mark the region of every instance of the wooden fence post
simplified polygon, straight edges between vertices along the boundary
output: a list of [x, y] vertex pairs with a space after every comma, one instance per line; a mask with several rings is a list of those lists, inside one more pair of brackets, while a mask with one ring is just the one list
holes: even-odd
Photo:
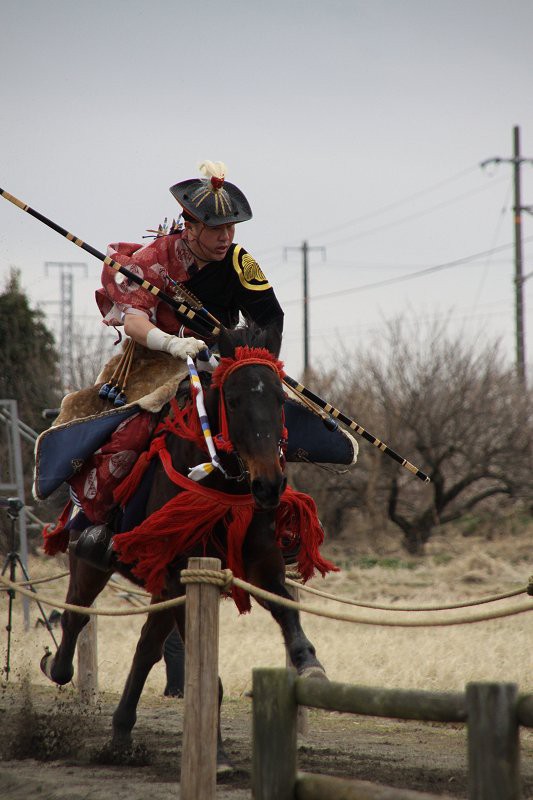
[[253, 669], [253, 745], [252, 768], [252, 795], [255, 800], [294, 800], [297, 760], [297, 706], [295, 694], [296, 673], [294, 669]]
[[469, 783], [469, 800], [518, 800], [521, 796], [519, 764], [519, 725], [517, 715], [517, 688], [516, 684], [492, 683], [469, 683], [466, 688], [468, 731]]
[[97, 619], [96, 615], [91, 615], [88, 622], [82, 630], [78, 638], [77, 646], [78, 654], [78, 660], [77, 683], [81, 701], [88, 704], [96, 703], [98, 695], [98, 671], [97, 648]]
[[[186, 624], [184, 712], [180, 796], [181, 800], [214, 800], [216, 792], [216, 764], [218, 709], [218, 667], [220, 587], [214, 584], [202, 583], [191, 583], [186, 586]], [[214, 558], [191, 558], [188, 562], [188, 569], [221, 570], [221, 560]]]

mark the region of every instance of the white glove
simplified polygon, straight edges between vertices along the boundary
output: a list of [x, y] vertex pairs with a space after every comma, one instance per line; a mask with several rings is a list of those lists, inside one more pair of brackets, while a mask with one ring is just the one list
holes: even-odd
[[156, 327], [150, 329], [146, 337], [146, 343], [148, 348], [152, 350], [158, 350], [169, 353], [175, 358], [180, 358], [185, 360], [188, 356], [194, 357], [202, 350], [206, 349], [206, 344], [201, 340], [192, 337], [182, 338], [165, 333]]

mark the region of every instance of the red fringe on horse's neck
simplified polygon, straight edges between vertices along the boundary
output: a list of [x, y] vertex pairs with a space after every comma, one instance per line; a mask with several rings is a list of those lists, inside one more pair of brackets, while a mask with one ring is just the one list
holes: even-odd
[[[220, 523], [225, 527], [227, 540], [226, 563], [236, 577], [245, 578], [242, 552], [243, 542], [255, 510], [255, 502], [251, 495], [237, 496], [206, 488], [180, 475], [180, 485], [188, 487], [131, 531], [119, 534], [114, 538], [114, 547], [120, 559], [126, 563], [136, 563], [132, 573], [142, 580], [148, 591], [157, 594], [163, 590], [168, 566], [178, 557], [200, 544], [205, 549], [216, 525]], [[320, 555], [320, 547], [325, 535], [317, 515], [316, 505], [311, 497], [287, 487], [276, 513], [276, 538], [281, 549], [288, 544], [290, 549], [299, 542], [298, 567], [304, 580], [310, 579], [316, 568], [323, 576], [330, 571], [339, 571], [335, 566]], [[249, 594], [233, 587], [232, 595], [241, 613], [250, 610]], [[166, 451], [162, 450], [158, 453], [163, 460]]]
[[113, 495], [116, 503], [124, 506], [133, 495], [138, 487], [144, 473], [153, 457], [162, 449], [166, 447], [166, 434], [171, 433], [194, 442], [199, 449], [207, 451], [207, 447], [198, 415], [192, 401], [181, 410], [177, 402], [174, 398], [170, 403], [172, 413], [167, 415], [155, 430], [149, 449], [140, 455], [131, 471], [115, 490]]
[[[163, 591], [168, 567], [176, 558], [201, 545], [206, 551], [208, 540], [215, 544], [212, 536], [216, 525], [222, 524], [226, 532], [227, 545], [221, 557], [236, 577], [245, 578], [242, 550], [244, 540], [256, 508], [252, 495], [233, 495], [208, 488], [183, 476], [174, 469], [166, 445], [166, 436], [171, 433], [192, 441], [203, 451], [207, 448], [195, 406], [191, 400], [182, 410], [173, 399], [170, 413], [156, 429], [149, 449], [139, 457], [132, 471], [114, 492], [114, 500], [124, 507], [136, 490], [150, 462], [155, 456], [159, 457], [169, 478], [183, 490], [131, 531], [117, 534], [112, 543], [122, 562], [135, 565], [132, 571], [152, 594]], [[308, 580], [317, 569], [322, 575], [339, 569], [319, 554], [324, 535], [312, 497], [288, 487], [282, 496], [275, 517], [277, 542], [281, 550], [287, 548], [292, 552], [298, 544], [297, 564], [303, 579]], [[214, 374], [213, 386], [221, 387], [234, 362], [254, 357], [257, 363], [264, 363], [283, 375], [283, 365], [267, 351], [237, 347], [236, 359], [224, 359]], [[66, 517], [59, 528], [48, 532], [45, 546], [50, 554], [67, 548], [68, 533], [65, 529]], [[232, 595], [241, 613], [250, 610], [249, 594], [233, 586]]]
[[[131, 531], [117, 535], [114, 540], [114, 548], [123, 562], [136, 564], [132, 573], [141, 580], [149, 591], [156, 594], [163, 590], [168, 565], [179, 556], [189, 552], [200, 544], [205, 550], [217, 524], [222, 524], [227, 532], [226, 563], [236, 577], [245, 578], [242, 551], [244, 539], [256, 508], [252, 495], [233, 495], [208, 488], [183, 476], [174, 469], [166, 445], [166, 435], [171, 432], [193, 442], [202, 449], [207, 449], [199, 418], [192, 401], [182, 410], [174, 399], [171, 403], [171, 412], [156, 430], [149, 450], [139, 458], [134, 468], [115, 492], [115, 500], [122, 505], [133, 495], [151, 459], [158, 455], [169, 478], [183, 490]], [[311, 497], [287, 487], [282, 497], [276, 515], [276, 538], [281, 549], [298, 545], [298, 568], [304, 580], [310, 579], [316, 569], [323, 575], [337, 568], [319, 554], [324, 534], [317, 515], [316, 505]], [[245, 348], [239, 348], [239, 356], [243, 359], [261, 356], [274, 370], [282, 371], [282, 365], [268, 351], [252, 352]], [[222, 365], [215, 371], [213, 385], [220, 387], [228, 371], [234, 363], [234, 359], [223, 359]], [[232, 594], [241, 613], [250, 609], [249, 594], [233, 587]]]
[[185, 439], [193, 441], [199, 449], [207, 451], [207, 447], [196, 407], [192, 399], [182, 408], [180, 408], [175, 398], [170, 401], [171, 414], [170, 412], [160, 426], [161, 430], [171, 432], [176, 435]]

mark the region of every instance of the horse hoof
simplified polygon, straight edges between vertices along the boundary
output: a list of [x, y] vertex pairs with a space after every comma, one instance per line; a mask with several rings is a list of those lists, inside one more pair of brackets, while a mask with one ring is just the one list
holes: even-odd
[[52, 652], [46, 648], [46, 652], [41, 659], [40, 664], [40, 668], [43, 673], [49, 680], [53, 682], [51, 671], [53, 656]]
[[328, 679], [324, 669], [319, 665], [315, 665], [310, 667], [305, 668], [300, 674], [299, 672], [299, 677], [307, 679], [308, 678], [317, 680], [328, 681]]
[[184, 693], [180, 688], [172, 687], [166, 687], [164, 691], [164, 697], [180, 698], [184, 698]]
[[231, 762], [225, 754], [217, 754], [217, 758], [216, 773], [218, 777], [225, 776], [234, 772], [235, 768]]
[[[47, 678], [54, 683], [61, 686], [67, 684], [72, 680], [73, 672], [73, 667], [68, 667], [63, 675], [53, 674], [54, 658], [54, 654], [46, 648], [46, 651], [40, 662], [40, 669]], [[57, 664], [56, 666], [56, 674], [57, 672]]]

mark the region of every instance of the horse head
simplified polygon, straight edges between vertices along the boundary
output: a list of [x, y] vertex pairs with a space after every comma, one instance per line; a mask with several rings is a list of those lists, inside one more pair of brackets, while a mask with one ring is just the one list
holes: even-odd
[[275, 327], [261, 329], [253, 324], [232, 331], [222, 330], [219, 338], [220, 364], [213, 377], [213, 387], [220, 392], [219, 401], [221, 434], [218, 438], [223, 447], [226, 440], [228, 450], [233, 451], [242, 462], [247, 473], [251, 492], [258, 507], [271, 510], [278, 506], [287, 481], [283, 471], [284, 458], [282, 448], [286, 436], [283, 415], [284, 392], [282, 386], [283, 367], [278, 358], [281, 345], [281, 335]]

